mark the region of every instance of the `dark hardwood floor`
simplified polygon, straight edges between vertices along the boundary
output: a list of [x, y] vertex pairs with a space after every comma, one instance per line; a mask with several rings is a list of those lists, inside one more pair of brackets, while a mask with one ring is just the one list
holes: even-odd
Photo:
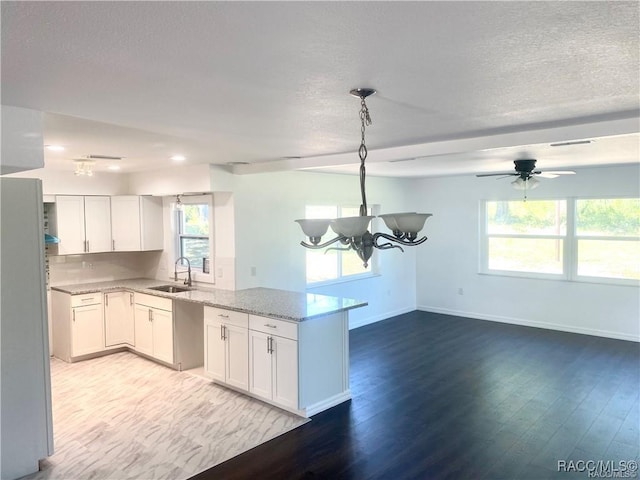
[[615, 461], [639, 461], [639, 440], [640, 344], [636, 343], [421, 312], [414, 312], [351, 331], [351, 401], [314, 416], [311, 422], [194, 477], [199, 480], [212, 479], [507, 479], [588, 478], [588, 472], [558, 472], [558, 461]]

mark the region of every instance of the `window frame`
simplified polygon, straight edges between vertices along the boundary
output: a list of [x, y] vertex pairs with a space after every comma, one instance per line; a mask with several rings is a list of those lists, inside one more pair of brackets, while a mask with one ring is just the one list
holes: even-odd
[[[205, 194], [201, 195], [181, 195], [180, 200], [183, 205], [204, 204], [208, 204], [208, 214], [209, 232], [208, 236], [185, 234], [181, 234], [181, 216], [184, 213], [175, 208], [177, 203], [172, 202], [173, 238], [173, 247], [174, 259], [172, 263], [175, 269], [175, 261], [182, 255], [181, 238], [207, 238], [209, 246], [209, 273], [204, 273], [201, 268], [195, 269], [192, 265], [192, 281], [215, 284], [214, 239], [213, 194]], [[181, 272], [188, 266], [181, 260], [177, 265]], [[172, 279], [173, 269], [169, 272]]]
[[[518, 201], [518, 199], [484, 199], [480, 201], [479, 216], [479, 256], [478, 273], [485, 275], [517, 277], [521, 278], [555, 280], [583, 283], [593, 283], [640, 287], [640, 280], [608, 277], [587, 276], [578, 274], [578, 246], [580, 240], [640, 241], [640, 237], [590, 236], [578, 235], [576, 222], [577, 216], [577, 205], [579, 200], [620, 199], [637, 199], [637, 196], [622, 195], [610, 196], [586, 196], [537, 198], [529, 201], [566, 201], [566, 231], [564, 235], [500, 234], [488, 234], [487, 203], [499, 201]], [[500, 238], [510, 238], [563, 239], [564, 243], [562, 264], [563, 269], [561, 274], [489, 269], [489, 241], [491, 237]]]
[[[312, 282], [309, 281], [307, 275], [307, 254], [314, 252], [323, 252], [323, 250], [315, 250], [305, 249], [305, 282], [307, 288], [313, 288], [360, 280], [380, 276], [379, 269], [378, 253], [374, 247], [372, 255], [369, 261], [369, 271], [347, 275], [342, 275], [343, 255], [348, 252], [342, 251], [336, 256], [337, 260], [337, 270], [338, 274], [336, 278]], [[343, 210], [350, 209], [359, 210], [359, 206], [345, 205], [314, 204], [305, 206], [305, 218], [307, 207], [332, 207], [336, 209], [337, 216], [333, 218], [339, 218], [343, 216]], [[367, 205], [370, 211], [369, 215], [376, 216], [371, 222], [370, 227], [370, 232], [377, 231], [377, 219], [380, 209], [380, 205]], [[332, 238], [336, 235], [329, 227], [327, 239]], [[353, 255], [357, 255], [352, 249], [349, 253]], [[338, 244], [332, 246], [341, 246], [340, 242]]]

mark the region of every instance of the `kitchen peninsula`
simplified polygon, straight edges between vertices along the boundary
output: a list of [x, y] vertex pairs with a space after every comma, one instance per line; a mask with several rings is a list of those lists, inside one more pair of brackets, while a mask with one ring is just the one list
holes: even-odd
[[310, 416], [349, 399], [349, 353], [348, 310], [365, 306], [366, 302], [345, 298], [265, 288], [232, 291], [199, 287], [173, 293], [154, 289], [170, 283], [149, 279], [132, 279], [52, 287], [53, 355], [67, 362], [71, 362], [124, 350], [128, 350], [178, 370], [198, 369], [215, 382], [303, 416]]

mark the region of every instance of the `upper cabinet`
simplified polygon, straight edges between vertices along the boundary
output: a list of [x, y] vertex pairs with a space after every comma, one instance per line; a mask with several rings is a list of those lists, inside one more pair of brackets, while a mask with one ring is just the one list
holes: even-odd
[[62, 255], [120, 251], [163, 250], [163, 222], [162, 199], [158, 197], [128, 195], [122, 196], [63, 196], [56, 196], [56, 217], [57, 235], [60, 240], [57, 254]]
[[111, 251], [111, 222], [110, 201], [108, 196], [56, 196], [57, 231], [60, 241], [57, 252], [61, 255], [85, 253], [95, 253]]
[[112, 247], [115, 251], [163, 250], [163, 232], [162, 199], [158, 197], [127, 195], [111, 197], [111, 211]]

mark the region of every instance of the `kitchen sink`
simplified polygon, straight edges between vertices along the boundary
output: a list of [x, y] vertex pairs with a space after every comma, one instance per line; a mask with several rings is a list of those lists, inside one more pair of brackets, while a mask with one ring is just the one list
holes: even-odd
[[169, 293], [178, 293], [182, 292], [189, 291], [192, 289], [188, 287], [183, 287], [172, 285], [160, 285], [162, 286], [149, 287], [150, 290], [154, 290]]

